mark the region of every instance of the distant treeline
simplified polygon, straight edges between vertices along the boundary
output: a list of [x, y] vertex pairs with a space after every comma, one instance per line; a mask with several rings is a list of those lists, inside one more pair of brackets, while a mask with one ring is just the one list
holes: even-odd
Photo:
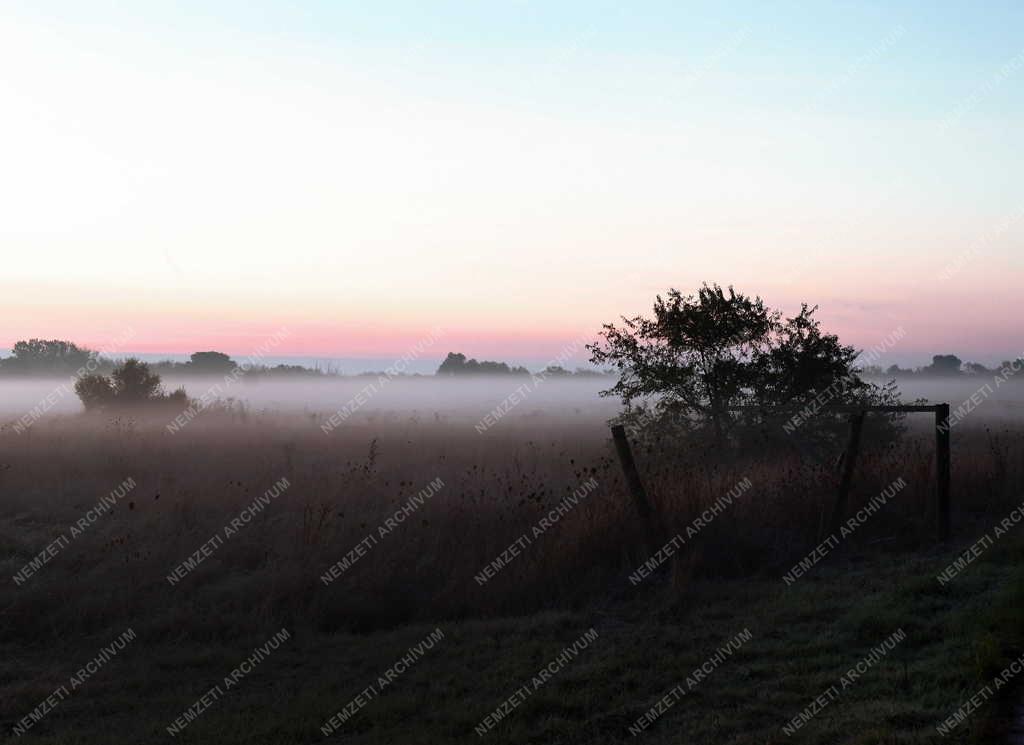
[[[0, 376], [81, 375], [86, 373], [109, 374], [121, 360], [103, 355], [65, 340], [30, 339], [16, 342], [9, 357], [0, 358]], [[332, 368], [307, 367], [300, 365], [265, 365], [242, 360], [237, 361], [227, 354], [215, 350], [192, 353], [186, 362], [167, 360], [148, 363], [148, 369], [160, 375], [227, 375], [240, 367], [246, 371], [247, 377], [345, 377], [342, 373]], [[436, 372], [436, 376], [495, 375], [529, 376], [531, 372], [524, 367], [510, 366], [506, 363], [471, 359], [460, 353], [449, 353]], [[579, 368], [571, 372], [559, 366], [548, 366], [543, 372], [546, 377], [595, 377], [610, 374]], [[366, 371], [350, 377], [378, 375], [385, 373]], [[419, 374], [402, 373], [400, 377], [425, 377]]]
[[901, 368], [895, 364], [883, 369], [880, 365], [867, 365], [861, 373], [866, 376], [879, 377], [936, 377], [947, 378], [956, 377], [1013, 374], [1024, 368], [1024, 358], [1004, 361], [991, 369], [980, 363], [962, 361], [958, 356], [951, 354], [934, 355], [930, 365], [914, 368]]
[[[496, 375], [528, 376], [532, 374], [526, 367], [510, 367], [507, 363], [483, 360], [467, 359], [463, 353], [449, 353], [436, 372], [436, 376]], [[560, 366], [554, 365], [549, 365], [542, 372], [545, 378], [552, 377], [602, 377], [611, 373], [578, 368], [574, 371], [570, 371]]]
[[[112, 371], [121, 359], [103, 355], [65, 340], [30, 339], [16, 342], [9, 357], [0, 358], [0, 375], [30, 376], [47, 375], [80, 375], [84, 373], [106, 374]], [[192, 353], [187, 363], [167, 360], [148, 363], [148, 369], [160, 374], [227, 375], [241, 365], [252, 375], [279, 375], [318, 376], [332, 374], [322, 370], [295, 365], [250, 365], [243, 361], [236, 361], [226, 354], [214, 351]]]

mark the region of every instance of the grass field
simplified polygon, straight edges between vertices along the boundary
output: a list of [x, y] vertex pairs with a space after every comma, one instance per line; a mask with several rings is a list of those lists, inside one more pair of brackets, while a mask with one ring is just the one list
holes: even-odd
[[[319, 728], [433, 630], [440, 627], [445, 637], [399, 678], [341, 725], [337, 738], [349, 742], [461, 742], [478, 739], [474, 727], [592, 626], [599, 637], [484, 737], [493, 742], [809, 742], [933, 742], [937, 726], [999, 670], [1020, 627], [1022, 550], [1008, 544], [982, 558], [943, 589], [934, 578], [950, 554], [841, 556], [788, 588], [776, 577], [693, 584], [682, 597], [661, 588], [610, 608], [538, 613], [529, 617], [416, 624], [373, 634], [321, 633], [302, 629], [173, 739], [198, 743], [306, 743], [324, 740]], [[103, 632], [38, 646], [5, 644], [4, 725], [31, 710], [126, 626], [136, 629], [139, 638], [22, 738], [27, 743], [134, 743], [170, 740], [165, 729], [276, 631], [274, 625], [213, 644], [201, 639], [174, 639], [152, 633], [145, 617], [128, 617]], [[781, 729], [895, 631], [905, 631], [905, 639], [790, 738]], [[720, 647], [747, 628], [752, 638], [692, 689], [685, 683]], [[677, 684], [687, 693], [635, 738], [628, 729]], [[949, 740], [968, 743], [985, 734], [991, 718], [978, 714], [955, 730]]]
[[[0, 430], [0, 555], [7, 580], [0, 595], [0, 651], [7, 662], [0, 685], [0, 723], [9, 732], [41, 705], [47, 711], [21, 736], [25, 742], [318, 742], [325, 724], [352, 701], [363, 702], [330, 737], [355, 742], [457, 742], [478, 738], [475, 728], [512, 696], [523, 698], [482, 738], [498, 742], [931, 742], [937, 726], [1016, 653], [1021, 610], [1020, 544], [1013, 528], [945, 586], [935, 579], [960, 552], [1021, 502], [1021, 431], [954, 430], [955, 546], [934, 547], [930, 433], [914, 430], [894, 449], [867, 450], [855, 484], [852, 513], [900, 477], [907, 487], [792, 585], [781, 578], [816, 546], [835, 489], [828, 467], [762, 453], [724, 460], [700, 451], [642, 450], [637, 455], [649, 489], [673, 532], [681, 532], [744, 477], [752, 485], [656, 574], [634, 587], [626, 578], [649, 556], [604, 429], [559, 419], [510, 421], [484, 437], [450, 422], [375, 417], [324, 435], [315, 416], [248, 416], [199, 419], [174, 435], [155, 422], [77, 417], [41, 421], [23, 435]], [[953, 730], [950, 740], [988, 739], [1003, 696]], [[846, 688], [842, 676], [898, 630], [906, 637]], [[591, 628], [598, 635], [533, 691], [533, 678]], [[71, 690], [69, 679], [129, 629], [133, 638]], [[835, 684], [842, 693], [788, 737], [783, 728]], [[284, 628], [289, 637], [228, 686], [223, 679]], [[385, 684], [387, 672], [438, 627], [445, 636]], [[634, 737], [629, 729], [676, 686], [676, 701]], [[484, 584], [474, 578], [525, 534], [522, 549]], [[172, 739], [166, 728], [198, 706], [200, 714]], [[728, 656], [716, 652], [745, 630], [751, 637]], [[328, 583], [321, 578], [348, 555], [357, 559]], [[109, 494], [128, 478], [136, 484], [117, 499]], [[721, 657], [702, 681], [693, 670]], [[197, 701], [219, 684], [223, 690], [205, 705]], [[202, 560], [174, 573], [206, 545]], [[69, 694], [44, 703], [63, 684]], [[37, 562], [48, 544], [55, 555]]]

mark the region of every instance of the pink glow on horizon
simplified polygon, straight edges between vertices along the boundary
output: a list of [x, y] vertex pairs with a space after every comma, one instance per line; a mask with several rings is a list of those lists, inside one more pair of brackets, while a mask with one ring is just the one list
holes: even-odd
[[[563, 304], [537, 302], [522, 310], [484, 306], [470, 315], [445, 303], [398, 306], [385, 304], [375, 311], [323, 301], [294, 299], [183, 297], [133, 289], [99, 296], [70, 288], [16, 287], [10, 293], [20, 311], [0, 316], [0, 346], [10, 347], [16, 340], [35, 337], [68, 339], [101, 352], [133, 330], [122, 351], [159, 354], [187, 354], [212, 348], [238, 356], [250, 355], [283, 329], [291, 333], [266, 354], [276, 356], [398, 358], [442, 327], [444, 334], [419, 357], [439, 359], [451, 350], [484, 359], [552, 359], [576, 340], [595, 340], [603, 322], [617, 322], [621, 315], [649, 314], [654, 295], [673, 285], [692, 291], [703, 278], [678, 276], [660, 288], [651, 283], [599, 296], [590, 292]], [[886, 357], [903, 363], [925, 363], [933, 354], [952, 353], [978, 362], [997, 361], [1024, 353], [1024, 340], [1002, 299], [1010, 288], [988, 285], [983, 292], [952, 282], [935, 292], [923, 287], [889, 287], [848, 281], [823, 291], [821, 285], [787, 285], [766, 280], [737, 282], [737, 289], [748, 292], [759, 283], [766, 304], [795, 313], [802, 298], [821, 305], [817, 315], [825, 329], [859, 349], [869, 349], [902, 325], [907, 335]], [[580, 348], [570, 359], [581, 362], [589, 355]]]
[[[577, 362], [588, 356], [581, 343], [590, 342], [593, 333], [551, 330], [543, 335], [512, 331], [490, 333], [471, 329], [442, 330], [438, 334], [431, 328], [409, 330], [339, 327], [332, 329], [317, 325], [263, 326], [254, 322], [248, 327], [189, 333], [149, 327], [145, 329], [111, 328], [103, 331], [93, 329], [77, 334], [68, 332], [68, 326], [38, 326], [16, 333], [6, 332], [3, 345], [9, 349], [16, 340], [31, 338], [59, 338], [72, 340], [79, 345], [117, 355], [126, 352], [178, 355], [207, 350], [216, 350], [243, 357], [262, 349], [265, 356], [396, 358], [418, 348], [418, 358], [442, 358], [449, 352], [463, 352], [470, 356], [492, 359], [557, 357], [565, 349], [582, 340], [568, 358]], [[126, 338], [127, 342], [117, 345], [115, 341]], [[271, 341], [276, 335], [281, 339], [276, 343]]]
[[[422, 344], [418, 357], [428, 359], [441, 358], [449, 352], [462, 352], [472, 357], [492, 359], [554, 358], [576, 342], [588, 343], [596, 338], [601, 324], [594, 324], [591, 329], [548, 328], [543, 334], [507, 329], [491, 331], [468, 328], [444, 329], [435, 336], [431, 327], [403, 328], [382, 325], [375, 328], [353, 324], [293, 324], [276, 326], [258, 322], [219, 324], [208, 322], [184, 331], [167, 321], [134, 328], [104, 324], [27, 324], [18, 330], [9, 318], [3, 325], [3, 347], [10, 348], [16, 340], [31, 338], [65, 338], [87, 347], [117, 354], [127, 352], [179, 355], [206, 350], [219, 350], [242, 358], [264, 348], [265, 356], [397, 358]], [[818, 316], [826, 330], [859, 349], [871, 349], [902, 325], [906, 336], [882, 359], [926, 362], [932, 354], [953, 353], [970, 360], [989, 361], [1024, 354], [1024, 341], [1015, 349], [1005, 342], [1014, 334], [1009, 323], [984, 327], [967, 314], [952, 318], [929, 314], [927, 308], [914, 309], [912, 313], [877, 313], [871, 309], [842, 308], [836, 305], [831, 312], [819, 310]], [[580, 343], [568, 358], [573, 365], [589, 356]], [[267, 341], [287, 330], [288, 334], [275, 345]], [[111, 345], [121, 338], [127, 340], [114, 350]], [[82, 329], [78, 334], [70, 330], [77, 326]]]

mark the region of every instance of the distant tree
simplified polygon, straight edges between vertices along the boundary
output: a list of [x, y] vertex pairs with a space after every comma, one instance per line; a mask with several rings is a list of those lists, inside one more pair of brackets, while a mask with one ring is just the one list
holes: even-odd
[[298, 365], [291, 365], [279, 364], [273, 367], [263, 368], [254, 368], [255, 374], [260, 375], [307, 376], [323, 376], [329, 374], [317, 368], [309, 368]]
[[137, 406], [143, 404], [162, 403], [187, 406], [188, 400], [184, 389], [180, 388], [169, 394], [164, 393], [161, 384], [160, 376], [152, 372], [147, 364], [134, 358], [128, 358], [115, 367], [110, 377], [95, 374], [82, 376], [75, 384], [75, 391], [87, 410], [116, 406]]
[[438, 369], [436, 374], [440, 376], [459, 375], [528, 375], [529, 371], [522, 367], [510, 367], [507, 363], [491, 361], [478, 361], [474, 359], [467, 359], [463, 353], [449, 353]]
[[972, 362], [967, 362], [964, 367], [966, 375], [983, 375], [992, 373], [993, 371], [989, 370], [984, 364]]
[[462, 374], [465, 370], [467, 356], [461, 353], [452, 353], [450, 352], [437, 370], [437, 375], [453, 375]]
[[71, 374], [84, 366], [97, 355], [93, 351], [79, 347], [72, 342], [63, 340], [30, 339], [16, 342], [12, 350], [13, 356], [3, 360], [3, 369], [10, 372], [29, 373]]
[[236, 366], [236, 364], [229, 355], [221, 352], [213, 351], [207, 351], [205, 352], [197, 352], [192, 354], [188, 363], [186, 363], [186, 368], [194, 372], [200, 373], [221, 374], [231, 372]]
[[94, 374], [89, 374], [81, 377], [76, 381], [74, 388], [76, 393], [83, 404], [86, 410], [91, 410], [103, 408], [114, 402], [114, 388], [110, 379], [102, 375]]
[[541, 374], [544, 378], [551, 377], [571, 377], [572, 373], [561, 366], [554, 365], [550, 365], [545, 368]]
[[573, 373], [573, 376], [579, 378], [595, 378], [606, 377], [613, 374], [615, 374], [605, 370], [597, 370], [577, 367]]
[[901, 369], [898, 365], [892, 364], [886, 369], [885, 374], [888, 376], [894, 377], [907, 374], [910, 371]]
[[705, 283], [694, 297], [671, 288], [665, 298], [656, 297], [653, 317], [622, 318], [623, 325], [605, 324], [597, 342], [589, 346], [592, 364], [613, 366], [620, 376], [617, 383], [602, 394], [620, 396], [626, 407], [625, 419], [669, 420], [687, 429], [709, 428], [719, 440], [732, 428], [757, 414], [731, 411], [736, 406], [795, 409], [816, 407], [816, 403], [888, 403], [896, 399], [892, 386], [879, 386], [863, 381], [855, 364], [858, 353], [853, 347], [842, 345], [835, 335], [823, 333], [813, 316], [816, 308], [805, 305], [790, 319], [766, 307], [761, 299]]
[[927, 375], [950, 376], [955, 376], [961, 374], [962, 360], [955, 355], [951, 354], [945, 355], [934, 355], [932, 359], [932, 364], [921, 369], [922, 373]]
[[161, 389], [160, 385], [161, 381], [159, 374], [151, 372], [147, 364], [134, 358], [128, 358], [113, 370], [111, 376], [115, 397], [118, 401], [129, 402], [138, 402], [150, 400], [159, 396]]

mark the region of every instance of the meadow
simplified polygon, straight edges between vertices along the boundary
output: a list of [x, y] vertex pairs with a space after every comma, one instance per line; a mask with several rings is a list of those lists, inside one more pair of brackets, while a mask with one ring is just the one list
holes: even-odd
[[[169, 738], [166, 728], [215, 681], [280, 628], [292, 638], [176, 738], [192, 742], [319, 741], [323, 723], [434, 628], [446, 630], [438, 651], [427, 656], [346, 724], [345, 734], [359, 742], [394, 742], [402, 728], [421, 721], [429, 742], [461, 741], [520, 684], [591, 627], [598, 640], [515, 713], [486, 733], [494, 741], [631, 742], [630, 725], [733, 635], [749, 627], [752, 640], [638, 737], [664, 743], [683, 731], [699, 741], [773, 742], [791, 739], [780, 729], [851, 666], [898, 628], [909, 638], [830, 711], [792, 736], [800, 741], [905, 742], [931, 742], [935, 725], [1016, 650], [1020, 545], [1012, 531], [953, 583], [935, 580], [951, 560], [1024, 502], [1024, 426], [1011, 417], [972, 416], [953, 429], [954, 543], [935, 545], [933, 436], [929, 421], [908, 419], [906, 436], [889, 448], [865, 443], [848, 511], [852, 516], [897, 481], [903, 484], [880, 509], [792, 583], [782, 578], [821, 543], [837, 485], [833, 462], [763, 447], [725, 455], [698, 444], [659, 443], [636, 449], [641, 475], [668, 532], [686, 537], [668, 561], [631, 582], [652, 552], [625, 486], [605, 422], [611, 408], [587, 387], [567, 395], [551, 386], [481, 432], [479, 418], [502, 399], [492, 390], [447, 390], [413, 408], [382, 398], [325, 432], [333, 407], [301, 399], [286, 405], [238, 405], [207, 412], [172, 433], [164, 415], [49, 414], [19, 433], [7, 422], [0, 431], [0, 645], [9, 664], [0, 682], [0, 725], [11, 731], [95, 652], [130, 627], [135, 641], [23, 734], [29, 742], [138, 742]], [[988, 733], [1003, 703], [954, 732], [956, 739]], [[730, 493], [736, 496], [693, 531], [691, 526]], [[436, 407], [445, 396], [464, 404]]]

